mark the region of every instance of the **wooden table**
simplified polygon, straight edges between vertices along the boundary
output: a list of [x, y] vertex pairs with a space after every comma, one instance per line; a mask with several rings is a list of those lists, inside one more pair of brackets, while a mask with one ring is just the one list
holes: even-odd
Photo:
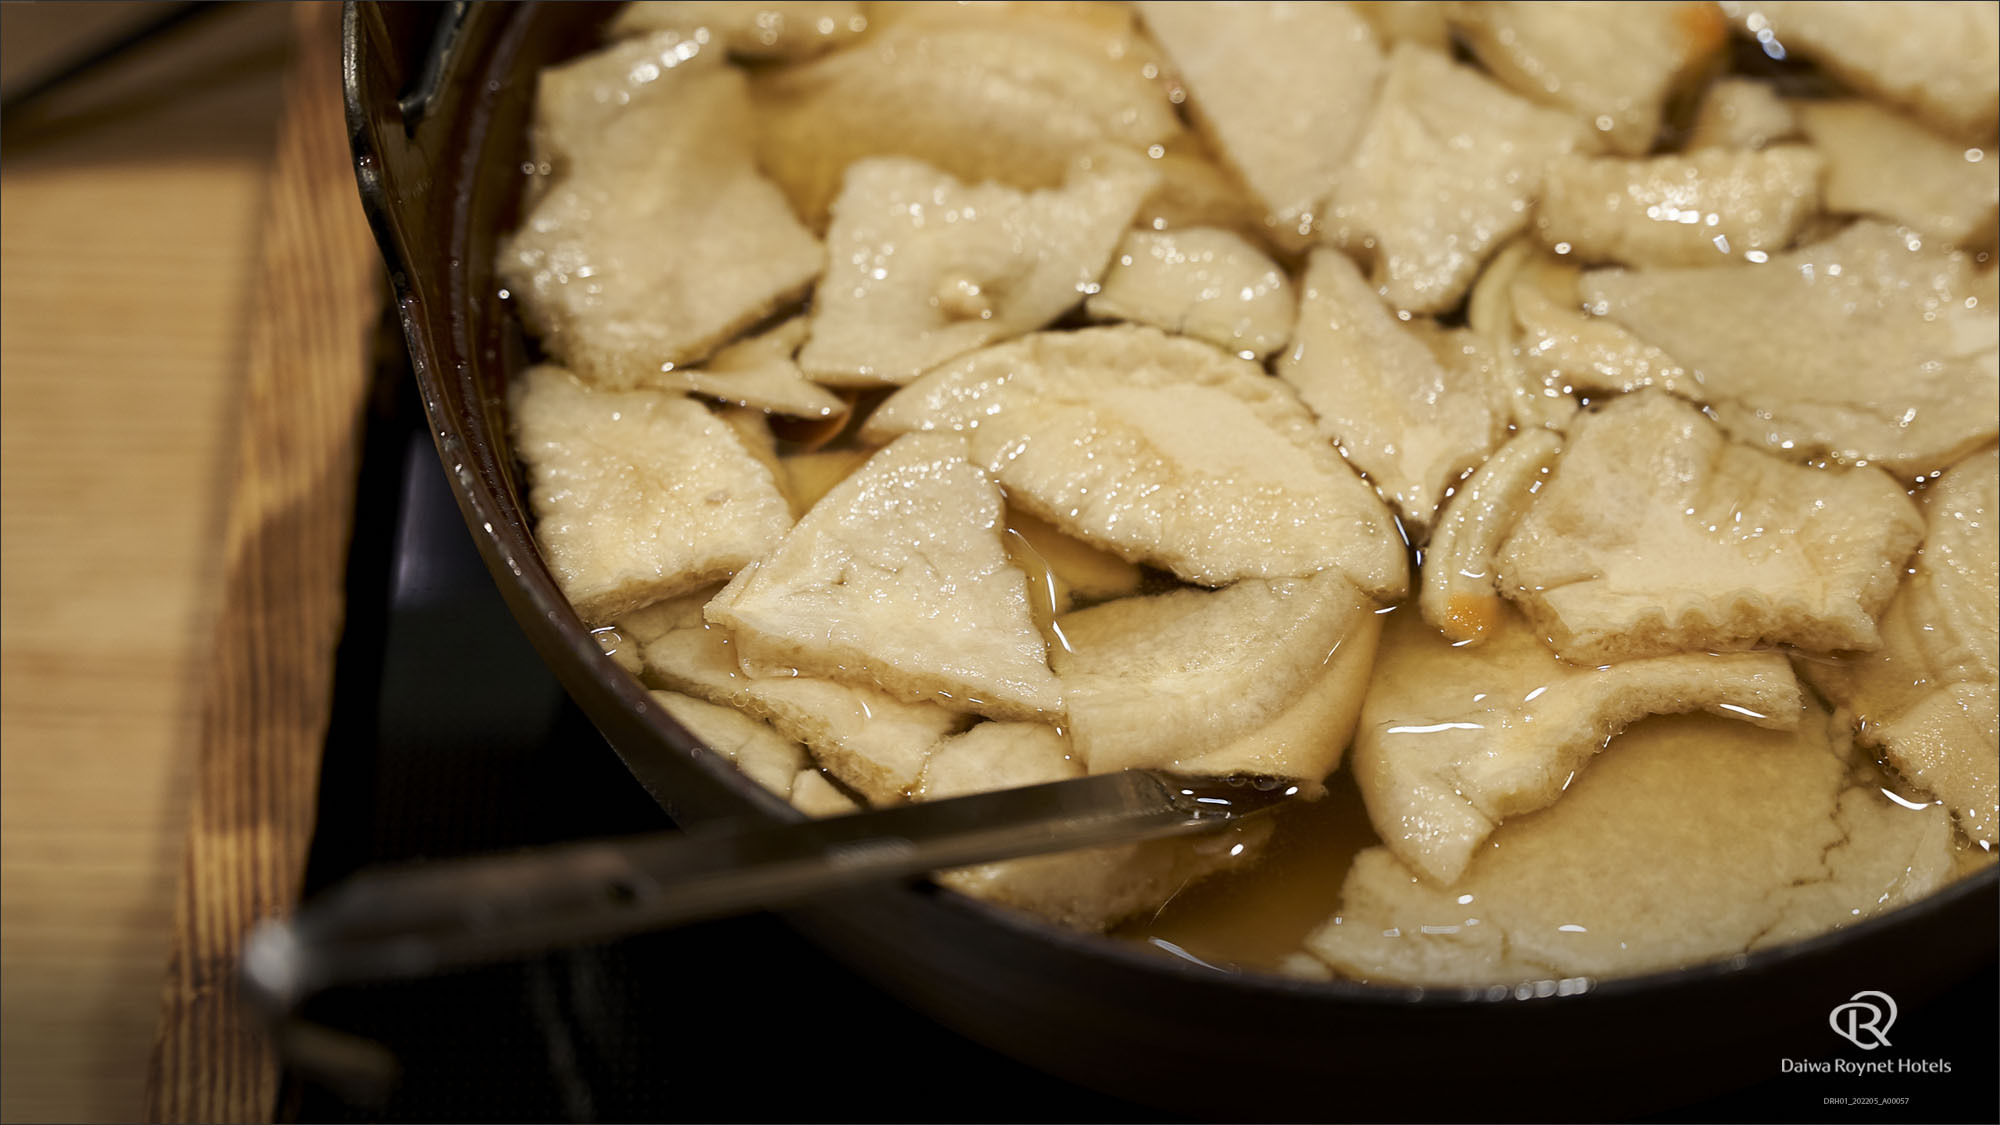
[[[355, 206], [338, 119], [332, 7], [226, 6], [7, 128], [0, 194], [0, 752], [0, 1120], [257, 1119], [271, 1104], [269, 1058], [242, 1026], [225, 990], [228, 950], [254, 915], [278, 910], [293, 892], [304, 847], [334, 638], [365, 336], [379, 274]], [[60, 39], [86, 17], [57, 4], [4, 9], [7, 68], [20, 64], [21, 45]], [[161, 980], [172, 959], [163, 1021]]]

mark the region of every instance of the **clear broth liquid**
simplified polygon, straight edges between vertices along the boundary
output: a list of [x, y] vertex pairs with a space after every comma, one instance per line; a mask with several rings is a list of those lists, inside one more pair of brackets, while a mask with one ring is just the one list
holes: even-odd
[[1302, 953], [1307, 935], [1329, 918], [1355, 854], [1380, 842], [1371, 825], [1352, 773], [1343, 768], [1327, 779], [1325, 796], [1313, 801], [1295, 800], [1271, 813], [1277, 822], [1260, 860], [1246, 868], [1185, 887], [1154, 912], [1129, 921], [1113, 931], [1113, 936], [1225, 971], [1280, 971], [1287, 960]]

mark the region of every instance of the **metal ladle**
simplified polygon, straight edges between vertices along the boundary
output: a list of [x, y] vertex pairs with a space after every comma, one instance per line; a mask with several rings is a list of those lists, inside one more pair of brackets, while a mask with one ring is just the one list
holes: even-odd
[[264, 922], [249, 935], [238, 967], [244, 994], [274, 1019], [285, 1019], [311, 994], [339, 985], [407, 978], [708, 919], [782, 906], [860, 886], [952, 867], [1211, 830], [1276, 806], [1299, 789], [1267, 778], [1191, 778], [1160, 771], [1135, 770], [785, 824], [727, 824], [688, 831], [572, 843], [505, 854], [413, 864], [356, 874], [285, 919]]

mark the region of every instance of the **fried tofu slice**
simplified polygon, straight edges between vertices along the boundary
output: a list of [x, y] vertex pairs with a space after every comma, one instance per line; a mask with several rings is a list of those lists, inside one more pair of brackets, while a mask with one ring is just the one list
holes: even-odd
[[1702, 384], [1665, 350], [1641, 340], [1612, 317], [1587, 315], [1581, 299], [1581, 269], [1537, 251], [1526, 257], [1507, 286], [1507, 301], [1518, 332], [1520, 357], [1532, 380], [1561, 394], [1622, 393], [1655, 386], [1683, 397], [1702, 398]]
[[1278, 375], [1298, 391], [1325, 433], [1398, 511], [1407, 525], [1428, 528], [1447, 487], [1480, 462], [1502, 439], [1511, 412], [1506, 388], [1487, 370], [1475, 364], [1444, 361], [1418, 333], [1423, 326], [1406, 323], [1385, 307], [1352, 261], [1336, 250], [1315, 249], [1303, 280], [1299, 320], [1293, 344], [1276, 363]]
[[1047, 522], [1021, 511], [1010, 509], [1007, 520], [1009, 536], [1019, 538], [1044, 562], [1054, 582], [1059, 583], [1067, 595], [1094, 600], [1100, 600], [1138, 593], [1144, 577], [1140, 569], [1129, 562], [1065, 534]]
[[[1271, 831], [1270, 818], [1254, 818], [1212, 834], [1107, 846], [956, 869], [936, 874], [938, 883], [968, 895], [1025, 911], [1070, 928], [1101, 932], [1130, 917], [1156, 908], [1193, 881], [1255, 861]], [[940, 745], [927, 768], [918, 798], [930, 800], [1080, 777], [1083, 769], [1070, 759], [1064, 737], [1050, 726], [1025, 723], [982, 723]]]
[[1368, 21], [1383, 43], [1391, 45], [1406, 41], [1437, 50], [1449, 50], [1451, 44], [1450, 3], [1445, 0], [1351, 0], [1348, 5]]
[[1155, 156], [1151, 163], [1161, 182], [1141, 205], [1133, 226], [1142, 231], [1166, 232], [1197, 228], [1217, 228], [1232, 231], [1255, 242], [1267, 236], [1263, 207], [1253, 200], [1239, 178], [1204, 152], [1197, 138], [1191, 135]]
[[755, 677], [744, 671], [729, 633], [704, 619], [704, 607], [715, 591], [705, 590], [642, 609], [620, 620], [621, 627], [638, 640], [646, 682], [735, 708], [769, 722], [776, 731], [805, 745], [819, 765], [875, 805], [900, 803], [920, 777], [928, 753], [942, 739], [965, 725], [963, 716], [932, 703], [899, 699], [879, 690], [806, 675]]
[[1032, 620], [1044, 636], [1054, 639], [1055, 618], [1073, 608], [1074, 601], [1067, 586], [1039, 550], [1025, 537], [1020, 535], [1010, 526], [1005, 541], [1009, 558], [1027, 579]]
[[637, 0], [626, 4], [609, 28], [615, 36], [646, 35], [666, 31], [706, 44], [715, 44], [733, 55], [749, 59], [795, 61], [816, 56], [857, 36], [869, 25], [858, 3], [848, 0]]
[[1261, 360], [1290, 340], [1298, 303], [1286, 273], [1262, 251], [1238, 234], [1208, 226], [1181, 231], [1128, 231], [1113, 257], [1098, 292], [1088, 298], [1085, 309], [1096, 319], [1132, 321], [1205, 340], [1245, 359]]
[[1188, 89], [1188, 106], [1212, 149], [1237, 172], [1266, 209], [1270, 235], [1282, 245], [1301, 245], [1310, 231], [1315, 212], [1356, 143], [1383, 70], [1381, 46], [1366, 20], [1345, 5], [1305, 3], [1143, 2], [1136, 5]]
[[807, 768], [800, 771], [793, 781], [789, 798], [794, 807], [812, 817], [820, 818], [845, 815], [861, 811], [863, 806], [837, 786], [819, 769]]
[[874, 685], [900, 699], [942, 700], [952, 708], [997, 717], [1060, 716], [1061, 687], [1047, 665], [1047, 645], [1031, 619], [1025, 576], [1009, 562], [1003, 545], [1000, 490], [988, 473], [968, 460], [965, 438], [948, 434], [916, 434], [895, 441], [827, 494], [755, 568], [747, 568], [705, 609], [708, 620], [731, 630], [747, 665], [795, 668], [803, 674]]
[[1706, 403], [1737, 438], [1800, 460], [1823, 456], [1839, 462], [1882, 465], [1910, 479], [1943, 467], [1994, 439], [2000, 423], [1992, 404], [2000, 394], [2000, 309], [1965, 302], [1973, 282], [1969, 260], [1888, 225], [1863, 220], [1828, 240], [1775, 256], [1766, 265], [1585, 273], [1580, 285], [1585, 304], [1671, 356], [1693, 374], [1697, 388], [1678, 388]]
[[1991, 241], [2000, 204], [2000, 155], [1991, 148], [1968, 148], [1936, 134], [1922, 124], [1869, 102], [1854, 99], [1797, 102], [1796, 111], [1806, 137], [1826, 158], [1825, 203], [1830, 211], [1879, 217], [1962, 247]]
[[974, 27], [1030, 30], [1034, 34], [1160, 85], [1171, 97], [1177, 86], [1165, 70], [1161, 49], [1139, 28], [1137, 13], [1123, 0], [965, 0], [942, 4], [927, 0], [869, 0], [864, 9], [872, 33], [905, 26], [936, 30]]
[[[618, 153], [600, 154], [596, 151], [625, 139], [621, 133], [607, 132], [607, 126], [623, 117], [635, 103], [642, 112], [661, 95], [692, 86], [700, 97], [708, 79], [725, 69], [721, 56], [677, 33], [643, 35], [617, 42], [539, 72], [530, 129], [530, 149], [537, 166], [529, 183], [530, 200], [550, 179], [568, 174], [578, 160], [619, 159]], [[724, 97], [710, 89], [709, 98]]]
[[1596, 131], [1612, 151], [1641, 156], [1652, 148], [1671, 95], [1705, 73], [1727, 40], [1726, 22], [1707, 0], [1674, 3], [1562, 2], [1521, 0], [1451, 4], [1451, 22], [1486, 68], [1521, 95], [1561, 109]]
[[744, 448], [769, 473], [794, 516], [800, 513], [798, 506], [790, 495], [788, 477], [783, 468], [777, 449], [777, 437], [771, 427], [771, 416], [763, 411], [745, 407], [724, 407], [714, 412], [716, 417], [732, 430]]
[[699, 366], [648, 373], [635, 380], [635, 385], [659, 390], [682, 391], [768, 412], [801, 418], [833, 418], [845, 413], [848, 405], [838, 396], [804, 377], [793, 357], [806, 336], [807, 324], [804, 317], [794, 317], [763, 333], [726, 346]]
[[1062, 642], [1051, 654], [1069, 706], [1068, 730], [1077, 754], [1092, 774], [1145, 766], [1195, 774], [1257, 774], [1316, 785], [1336, 767], [1353, 731], [1379, 625], [1373, 603], [1338, 574], [1299, 580], [1247, 580], [1218, 591], [1186, 590], [1114, 601], [1064, 615], [1056, 623]]
[[1552, 160], [1534, 228], [1544, 243], [1586, 262], [1613, 262], [1636, 266], [1707, 266], [1727, 262], [1760, 261], [1771, 252], [1785, 249], [1819, 212], [1822, 158], [1816, 150], [1798, 144], [1751, 151], [1709, 150], [1637, 160], [1569, 155]]
[[[1580, 406], [1558, 380], [1548, 378], [1546, 367], [1531, 351], [1517, 322], [1513, 294], [1515, 279], [1533, 264], [1542, 253], [1537, 241], [1526, 235], [1517, 237], [1494, 255], [1470, 291], [1464, 308], [1468, 331], [1482, 340], [1508, 401], [1508, 414], [1515, 429], [1562, 429]], [[1573, 305], [1575, 285], [1571, 279], [1569, 303]]]
[[1343, 976], [1370, 981], [1428, 985], [1510, 985], [1529, 980], [1625, 976], [1728, 957], [1853, 924], [1919, 899], [1945, 885], [1954, 864], [1949, 821], [1940, 809], [1899, 808], [1871, 786], [1850, 783], [1851, 765], [1830, 744], [1825, 713], [1810, 702], [1796, 732], [1774, 731], [1706, 715], [1649, 717], [1620, 734], [1552, 807], [1501, 824], [1452, 885], [1439, 887], [1382, 847], [1358, 855], [1341, 889], [1336, 913], [1308, 939], [1308, 949]]
[[1320, 223], [1321, 238], [1345, 249], [1374, 256], [1372, 280], [1392, 307], [1433, 314], [1455, 306], [1490, 253], [1527, 224], [1530, 206], [1541, 191], [1544, 167], [1557, 156], [1588, 147], [1588, 131], [1568, 116], [1517, 97], [1470, 67], [1459, 65], [1440, 52], [1404, 43], [1391, 53], [1381, 96], [1350, 162], [1338, 175]]
[[725, 757], [757, 783], [780, 798], [790, 798], [796, 776], [808, 764], [804, 749], [766, 724], [733, 709], [674, 692], [655, 691], [650, 694], [665, 712], [710, 750]]
[[1902, 776], [1932, 793], [1950, 809], [1967, 838], [1990, 850], [2000, 839], [2000, 735], [2000, 534], [2000, 455], [1990, 448], [1955, 465], [1922, 494], [1927, 536], [1910, 575], [1881, 620], [1883, 645], [1877, 652], [1830, 661], [1801, 660], [1801, 670], [1825, 695], [1855, 714], [1861, 743], [1880, 749]]
[[591, 391], [561, 369], [543, 364], [524, 372], [510, 395], [515, 451], [527, 468], [528, 500], [536, 519], [536, 538], [552, 573], [582, 619], [601, 625], [633, 609], [719, 581], [766, 554], [787, 533], [792, 517], [770, 471], [744, 446], [729, 425], [686, 397], [653, 391]]
[[1311, 416], [1283, 383], [1205, 343], [1165, 335], [1150, 327], [1120, 326], [1036, 335], [978, 352], [939, 368], [882, 403], [863, 428], [866, 441], [912, 431], [963, 431], [974, 457], [1008, 490], [1009, 502], [1053, 523], [1066, 533], [1132, 561], [1162, 566], [1188, 581], [1214, 587], [1244, 578], [1304, 577], [1332, 568], [1373, 597], [1392, 598], [1407, 587], [1404, 545], [1382, 503], [1317, 433]]
[[1378, 655], [1355, 737], [1352, 766], [1378, 836], [1398, 859], [1439, 886], [1453, 885], [1479, 848], [1502, 822], [1555, 804], [1617, 732], [1646, 715], [1702, 710], [1783, 731], [1796, 727], [1803, 703], [1791, 665], [1781, 653], [1683, 653], [1595, 667], [1566, 664], [1510, 609], [1501, 610], [1477, 647], [1460, 647], [1413, 614], [1393, 614]]
[[1722, 77], [1711, 83], [1698, 107], [1683, 148], [1689, 152], [1717, 149], [1755, 151], [1799, 136], [1799, 122], [1792, 106], [1767, 82], [1741, 77]]
[[969, 185], [989, 181], [1027, 191], [1061, 185], [1076, 162], [1111, 147], [1141, 153], [1185, 135], [1164, 86], [1109, 54], [1101, 37], [1070, 35], [1067, 20], [1029, 15], [1016, 18], [903, 20], [822, 59], [758, 76], [755, 92], [760, 112], [755, 142], [760, 162], [812, 227], [821, 230], [850, 165], [871, 157], [899, 156], [920, 160]]
[[701, 361], [723, 343], [804, 292], [821, 270], [823, 250], [752, 162], [749, 140], [754, 130], [744, 77], [719, 62], [719, 52], [687, 53], [692, 44], [664, 33], [622, 44], [543, 73], [537, 134], [556, 156], [551, 177], [499, 254], [497, 271], [545, 348], [583, 380], [610, 387], [632, 386], [646, 376]]
[[794, 505], [795, 512], [802, 515], [822, 498], [835, 486], [860, 467], [872, 455], [873, 449], [847, 448], [788, 455], [779, 459], [785, 477], [787, 493]]
[[1081, 168], [1060, 188], [1026, 192], [995, 183], [968, 186], [942, 171], [910, 158], [870, 158], [850, 167], [827, 236], [829, 264], [812, 312], [811, 335], [798, 356], [800, 365], [814, 379], [834, 385], [904, 385], [925, 370], [984, 344], [1040, 328], [1076, 305], [1096, 286], [1139, 205], [1158, 180], [1142, 158], [1106, 151], [1093, 169]]
[[593, 638], [606, 658], [635, 678], [640, 677], [643, 671], [643, 663], [639, 655], [638, 643], [615, 625], [595, 627], [591, 630]]
[[977, 724], [942, 747], [914, 795], [920, 800], [937, 800], [991, 791], [1042, 784], [1084, 776], [1084, 770], [1072, 757], [1067, 739], [1055, 727], [1033, 723], [990, 722]]
[[1785, 643], [1814, 653], [1874, 649], [1880, 642], [1876, 621], [1893, 594], [1903, 565], [1922, 537], [1922, 518], [1896, 481], [1878, 469], [1810, 469], [1731, 441], [1695, 407], [1658, 391], [1643, 391], [1578, 416], [1553, 473], [1499, 550], [1499, 585], [1566, 660], [1594, 664], [1688, 651], [1724, 652]]
[[1992, 3], [1917, 2], [1888, 5], [1797, 0], [1725, 0], [1720, 6], [1730, 19], [1766, 46], [1809, 58], [1854, 87], [1908, 111], [1957, 141], [1990, 145], [2000, 121], [2000, 54], [1992, 46], [2000, 36], [2000, 7]]
[[1432, 528], [1421, 566], [1419, 604], [1422, 617], [1453, 643], [1477, 643], [1500, 624], [1508, 611], [1497, 587], [1496, 552], [1544, 482], [1561, 449], [1561, 438], [1550, 430], [1535, 427], [1516, 434], [1503, 445], [1446, 501], [1437, 524]]

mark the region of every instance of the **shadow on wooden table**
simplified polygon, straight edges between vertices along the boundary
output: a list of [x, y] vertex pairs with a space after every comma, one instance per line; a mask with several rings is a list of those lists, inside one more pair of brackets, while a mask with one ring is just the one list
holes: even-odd
[[[113, 162], [156, 160], [162, 156], [257, 155], [267, 152], [276, 109], [270, 96], [270, 82], [291, 60], [294, 46], [291, 13], [285, 4], [223, 4], [159, 32], [7, 114], [0, 135], [0, 149], [8, 161]], [[1, 81], [10, 92], [20, 85], [17, 74], [34, 75], [40, 60], [22, 53], [44, 43], [50, 52], [73, 53], [76, 36], [90, 32], [93, 21], [79, 18], [79, 7], [65, 4], [7, 4], [0, 7], [0, 41], [10, 44]], [[104, 7], [152, 9], [155, 5], [105, 5]], [[72, 24], [84, 24], [84, 31], [69, 32]]]

